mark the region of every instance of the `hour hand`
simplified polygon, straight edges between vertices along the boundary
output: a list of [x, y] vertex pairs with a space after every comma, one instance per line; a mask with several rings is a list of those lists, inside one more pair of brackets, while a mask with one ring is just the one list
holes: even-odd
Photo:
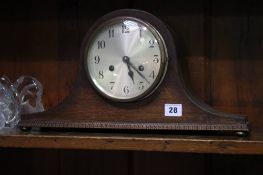
[[129, 72], [128, 70], [128, 75], [129, 75], [133, 82], [134, 85], [134, 75], [133, 70], [132, 72], [129, 64], [127, 64], [128, 68]]
[[132, 79], [134, 85], [134, 74], [130, 67], [129, 61], [129, 57], [125, 56], [123, 58], [123, 62], [126, 63], [126, 64], [128, 68], [128, 74], [131, 79]]

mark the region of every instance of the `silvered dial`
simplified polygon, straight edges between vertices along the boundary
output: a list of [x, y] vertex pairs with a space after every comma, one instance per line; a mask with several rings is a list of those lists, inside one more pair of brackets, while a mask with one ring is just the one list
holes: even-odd
[[98, 92], [107, 98], [115, 101], [124, 102], [133, 101], [145, 98], [154, 92], [160, 83], [165, 74], [167, 63], [167, 56], [164, 41], [156, 29], [151, 25], [136, 18], [122, 17], [124, 18], [115, 18], [109, 21], [102, 23], [92, 35], [85, 47], [84, 64], [85, 64], [86, 72], [91, 82]]

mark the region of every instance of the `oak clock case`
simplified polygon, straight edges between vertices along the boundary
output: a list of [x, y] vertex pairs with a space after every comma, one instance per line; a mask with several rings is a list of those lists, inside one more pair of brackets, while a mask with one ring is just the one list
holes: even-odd
[[[84, 38], [82, 43], [79, 72], [76, 82], [68, 98], [63, 103], [48, 111], [41, 113], [22, 116], [20, 124], [21, 128], [37, 127], [60, 128], [79, 128], [100, 129], [121, 130], [125, 131], [134, 130], [139, 130], [150, 131], [154, 130], [163, 131], [186, 131], [186, 133], [206, 132], [221, 133], [231, 133], [241, 135], [245, 135], [249, 132], [247, 117], [242, 115], [230, 114], [218, 111], [214, 109], [198, 99], [190, 90], [180, 72], [180, 67], [176, 52], [174, 38], [167, 26], [157, 17], [147, 12], [133, 9], [124, 9], [111, 12], [97, 20], [90, 28]], [[180, 115], [167, 115], [166, 105], [176, 105], [180, 111]], [[150, 79], [153, 70], [156, 74]], [[172, 110], [176, 114], [179, 110]], [[127, 23], [132, 24], [132, 26], [125, 25]], [[144, 89], [141, 88], [143, 84]]]
[[87, 76], [94, 88], [104, 97], [110, 100], [118, 102], [131, 102], [141, 100], [152, 94], [157, 89], [165, 75], [168, 61], [167, 50], [162, 37], [153, 26], [137, 18], [124, 16], [113, 18], [105, 19], [101, 22], [95, 25], [87, 35], [84, 40], [82, 48], [84, 64]]

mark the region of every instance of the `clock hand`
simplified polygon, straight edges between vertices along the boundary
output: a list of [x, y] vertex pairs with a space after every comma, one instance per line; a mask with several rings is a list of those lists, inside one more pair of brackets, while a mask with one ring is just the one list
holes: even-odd
[[149, 85], [150, 83], [140, 71], [130, 62], [127, 64], [131, 64], [129, 65], [142, 77]]
[[[145, 80], [149, 85], [150, 83], [146, 78], [136, 67], [137, 66], [135, 66], [130, 62], [130, 58], [126, 56], [125, 57], [124, 55], [123, 60], [127, 65], [129, 70], [130, 70], [129, 68], [130, 66]], [[133, 72], [132, 73], [133, 75]]]
[[130, 67], [130, 64], [128, 64], [129, 58], [130, 57], [124, 56], [123, 58], [123, 62], [127, 64], [128, 70], [128, 74], [132, 80], [133, 82], [134, 85], [134, 74]]
[[129, 64], [127, 64], [128, 68], [129, 72], [128, 70], [128, 75], [129, 75], [133, 82], [134, 85], [134, 78], [133, 77], [134, 75], [133, 70], [132, 72]]

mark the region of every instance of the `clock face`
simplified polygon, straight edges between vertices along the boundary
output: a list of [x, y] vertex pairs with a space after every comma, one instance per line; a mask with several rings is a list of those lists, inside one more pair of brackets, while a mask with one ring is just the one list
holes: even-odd
[[92, 84], [98, 92], [105, 97], [114, 101], [124, 102], [135, 101], [146, 97], [153, 93], [161, 82], [165, 74], [167, 65], [167, 56], [165, 44], [161, 36], [153, 26], [136, 18], [126, 17], [119, 17], [104, 22], [97, 27], [93, 32], [88, 42], [84, 46], [85, 48], [84, 61], [86, 72]]

